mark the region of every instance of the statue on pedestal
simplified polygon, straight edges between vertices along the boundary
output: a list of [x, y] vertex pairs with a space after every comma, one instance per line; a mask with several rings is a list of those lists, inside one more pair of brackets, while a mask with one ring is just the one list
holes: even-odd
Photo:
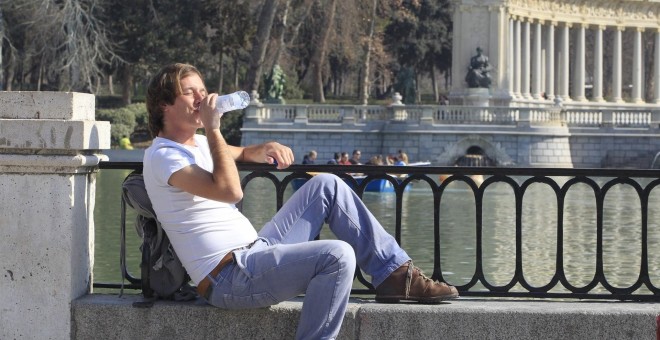
[[267, 93], [265, 102], [269, 103], [273, 103], [284, 104], [285, 102], [283, 98], [284, 91], [284, 87], [286, 82], [286, 78], [284, 73], [279, 65], [275, 65], [268, 76], [266, 77], [265, 82], [266, 93]]
[[468, 84], [468, 88], [489, 88], [491, 84], [491, 79], [489, 74], [491, 67], [487, 56], [483, 55], [481, 47], [477, 47], [476, 52], [478, 53], [470, 59], [470, 63], [467, 74], [465, 80]]

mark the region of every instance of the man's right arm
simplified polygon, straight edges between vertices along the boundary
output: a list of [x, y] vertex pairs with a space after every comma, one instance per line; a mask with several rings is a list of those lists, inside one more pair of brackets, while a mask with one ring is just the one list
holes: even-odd
[[169, 184], [194, 195], [226, 203], [236, 203], [242, 199], [243, 195], [238, 171], [231, 148], [226, 142], [220, 131], [220, 117], [215, 111], [215, 100], [218, 94], [211, 94], [205, 98], [200, 107], [200, 114], [204, 126], [213, 163], [213, 171], [210, 172], [196, 165], [187, 166], [172, 174], [169, 179]]

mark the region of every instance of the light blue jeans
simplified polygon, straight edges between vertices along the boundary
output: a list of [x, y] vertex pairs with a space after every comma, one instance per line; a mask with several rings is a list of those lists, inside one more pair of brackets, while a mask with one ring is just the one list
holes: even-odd
[[[302, 311], [295, 339], [334, 339], [339, 332], [347, 306], [355, 271], [356, 260], [362, 270], [371, 276], [373, 285], [378, 286], [395, 270], [411, 258], [400, 248], [393, 237], [387, 233], [354, 192], [337, 176], [320, 173], [295, 192], [279, 211], [259, 232], [259, 238], [251, 248], [234, 252], [235, 262], [225, 267], [213, 280], [209, 303], [218, 307], [231, 309], [265, 307], [304, 294]], [[339, 240], [313, 240], [319, 233], [325, 221]]]

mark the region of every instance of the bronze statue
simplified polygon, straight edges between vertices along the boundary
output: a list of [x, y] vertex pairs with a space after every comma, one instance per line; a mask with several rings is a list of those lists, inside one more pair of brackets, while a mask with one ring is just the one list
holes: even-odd
[[491, 79], [489, 73], [491, 69], [488, 58], [487, 56], [483, 55], [481, 47], [476, 47], [477, 54], [471, 58], [468, 72], [465, 78], [469, 88], [489, 88], [491, 84]]

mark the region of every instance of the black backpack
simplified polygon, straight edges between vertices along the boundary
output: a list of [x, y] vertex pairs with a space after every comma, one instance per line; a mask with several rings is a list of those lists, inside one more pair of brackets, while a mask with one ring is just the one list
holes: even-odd
[[[188, 284], [190, 278], [174, 250], [168, 238], [156, 216], [146, 191], [141, 171], [135, 170], [126, 177], [122, 185], [122, 240], [121, 245], [122, 291], [123, 293], [123, 280], [127, 277], [125, 257], [125, 205], [129, 206], [136, 211], [137, 215], [135, 223], [135, 228], [142, 241], [140, 248], [141, 254], [141, 276], [140, 283], [143, 296], [151, 302], [156, 299], [165, 299], [183, 301], [195, 299], [196, 295], [193, 288]], [[152, 305], [148, 303], [137, 306], [140, 307]]]

